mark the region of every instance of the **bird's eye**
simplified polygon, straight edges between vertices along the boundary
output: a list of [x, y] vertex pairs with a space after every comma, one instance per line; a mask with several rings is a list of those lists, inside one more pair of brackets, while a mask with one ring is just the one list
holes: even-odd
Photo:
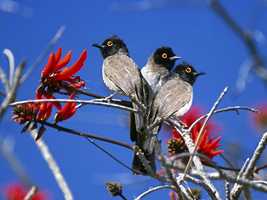
[[185, 70], [186, 73], [191, 73], [192, 71], [193, 70], [189, 67], [185, 68]]
[[107, 46], [111, 47], [113, 44], [113, 42], [112, 41], [108, 41], [107, 44]]
[[167, 53], [164, 53], [160, 56], [164, 59], [167, 59], [168, 56]]

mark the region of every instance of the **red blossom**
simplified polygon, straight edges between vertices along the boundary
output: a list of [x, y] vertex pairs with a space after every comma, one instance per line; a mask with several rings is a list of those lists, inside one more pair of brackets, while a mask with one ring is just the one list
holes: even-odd
[[51, 53], [48, 60], [47, 64], [44, 67], [41, 74], [41, 83], [37, 91], [43, 95], [48, 94], [52, 94], [62, 89], [67, 90], [68, 94], [72, 93], [71, 88], [73, 89], [77, 89], [83, 87], [86, 83], [82, 80], [81, 80], [79, 76], [75, 76], [76, 73], [81, 70], [82, 66], [83, 67], [87, 57], [87, 51], [83, 50], [80, 56], [76, 62], [72, 65], [68, 67], [66, 65], [70, 62], [72, 55], [71, 51], [70, 51], [66, 54], [64, 58], [61, 59], [62, 50], [60, 47], [56, 53]]
[[[77, 109], [77, 103], [75, 102], [67, 102], [62, 108], [58, 110], [57, 114], [55, 116], [55, 121], [56, 123], [60, 121], [66, 120], [73, 116], [75, 113]], [[76, 94], [72, 94], [70, 97], [70, 99], [74, 99], [75, 95]]]
[[[211, 138], [211, 134], [215, 127], [212, 123], [208, 122], [207, 126], [205, 127], [200, 141], [199, 140], [198, 152], [203, 154], [210, 158], [212, 158], [224, 152], [222, 151], [224, 150], [218, 150], [218, 149], [220, 145], [221, 137], [213, 138]], [[189, 126], [200, 116], [201, 116], [200, 110], [199, 108], [193, 107], [188, 113], [183, 116], [181, 120], [185, 123], [185, 125]], [[196, 142], [198, 135], [203, 124], [203, 122], [198, 122], [193, 128], [191, 132], [191, 136], [194, 142]], [[180, 145], [184, 145], [183, 141], [182, 143], [180, 134], [175, 130], [177, 129], [173, 129], [172, 133], [172, 137], [170, 141], [172, 141], [172, 147], [174, 146], [173, 143], [173, 139], [178, 142], [175, 142]], [[177, 152], [186, 148], [180, 146], [178, 151], [177, 149], [176, 153]], [[171, 152], [174, 152], [173, 148], [172, 150], [171, 148]]]
[[[16, 183], [8, 185], [5, 189], [5, 196], [6, 200], [23, 200], [24, 198], [27, 194], [28, 190], [20, 184]], [[42, 192], [37, 192], [32, 198], [32, 200], [47, 200], [47, 199], [46, 195]]]
[[258, 106], [257, 105], [257, 109], [260, 111], [256, 113], [253, 113], [252, 115], [253, 122], [257, 128], [262, 129], [266, 128], [267, 126], [267, 104], [262, 104]]

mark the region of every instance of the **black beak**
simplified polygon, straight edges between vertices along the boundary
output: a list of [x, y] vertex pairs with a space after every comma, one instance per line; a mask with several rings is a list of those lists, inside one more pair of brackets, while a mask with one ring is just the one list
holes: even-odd
[[194, 76], [197, 77], [203, 75], [207, 74], [204, 72], [198, 72], [200, 73], [196, 72], [195, 71]]
[[96, 44], [92, 44], [92, 46], [100, 49], [103, 49], [104, 47], [105, 46], [101, 45], [94, 43]]

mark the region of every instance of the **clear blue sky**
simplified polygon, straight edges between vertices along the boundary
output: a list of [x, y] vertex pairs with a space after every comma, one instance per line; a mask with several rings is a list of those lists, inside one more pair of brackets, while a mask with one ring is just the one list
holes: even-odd
[[[177, 54], [181, 56], [191, 63], [200, 71], [204, 71], [208, 74], [200, 78], [194, 89], [194, 104], [202, 106], [205, 111], [209, 109], [219, 94], [226, 85], [231, 89], [222, 102], [221, 106], [236, 105], [244, 105], [253, 106], [266, 100], [266, 90], [259, 79], [252, 74], [245, 91], [236, 98], [235, 93], [235, 86], [241, 64], [249, 58], [246, 50], [240, 40], [212, 11], [204, 1], [193, 0], [188, 2], [180, 0], [155, 0], [152, 7], [145, 3], [135, 4], [130, 1], [101, 0], [95, 1], [79, 0], [57, 1], [49, 0], [43, 1], [21, 0], [17, 1], [16, 14], [8, 13], [0, 10], [0, 28], [1, 32], [0, 49], [9, 48], [14, 52], [17, 62], [23, 58], [27, 58], [28, 64], [32, 63], [44, 48], [57, 29], [62, 25], [66, 25], [66, 31], [56, 47], [62, 47], [64, 52], [72, 50], [76, 59], [84, 47], [88, 50], [88, 59], [80, 74], [87, 82], [88, 89], [97, 93], [105, 95], [109, 94], [101, 80], [101, 69], [102, 59], [98, 51], [92, 47], [91, 43], [100, 42], [107, 37], [115, 34], [123, 38], [128, 45], [131, 55], [140, 66], [144, 65], [147, 58], [155, 48], [164, 45], [171, 46]], [[130, 199], [149, 187], [158, 183], [145, 178], [132, 176], [130, 172], [120, 166], [90, 144], [81, 138], [58, 133], [54, 130], [48, 129], [44, 137], [60, 166], [73, 192], [75, 199], [112, 199], [105, 190], [104, 181], [121, 178], [125, 184], [125, 195]], [[0, 136], [13, 138], [15, 142], [14, 151], [36, 184], [51, 194], [51, 199], [62, 199], [61, 194], [46, 164], [29, 136], [20, 134], [20, 127], [10, 120], [10, 111], [0, 123]], [[61, 124], [79, 130], [111, 137], [129, 142], [128, 133], [127, 113], [106, 108], [88, 106], [83, 108], [70, 120]], [[233, 113], [226, 113], [215, 118], [222, 129], [218, 134], [223, 136], [221, 148], [227, 150], [230, 144], [239, 143], [243, 148], [241, 157], [243, 160], [248, 157], [259, 139], [259, 135], [251, 125], [248, 113], [243, 112], [238, 116]], [[266, 35], [267, 6], [266, 1], [260, 0], [253, 1], [243, 0], [229, 2], [221, 1], [242, 26], [253, 31], [257, 30]], [[45, 62], [42, 63], [20, 89], [18, 99], [33, 98], [35, 89], [38, 84], [40, 72]], [[18, 179], [1, 157], [0, 164], [0, 186]], [[131, 163], [132, 155], [126, 150], [109, 145], [102, 144], [126, 163]], [[168, 199], [167, 192], [158, 192], [147, 199]], [[259, 46], [266, 55], [266, 41], [262, 40]], [[0, 65], [6, 65], [2, 55]], [[0, 5], [8, 0], [0, 0]], [[153, 2], [146, 0], [137, 2]]]

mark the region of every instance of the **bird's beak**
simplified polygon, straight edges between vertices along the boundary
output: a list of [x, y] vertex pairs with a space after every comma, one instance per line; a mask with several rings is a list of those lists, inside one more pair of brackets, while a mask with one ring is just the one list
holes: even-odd
[[203, 72], [195, 72], [194, 75], [194, 76], [198, 77], [197, 76], [205, 75], [207, 73]]
[[168, 58], [171, 60], [177, 60], [183, 58], [179, 56], [173, 56]]
[[96, 44], [92, 44], [92, 46], [97, 48], [102, 49], [104, 48], [104, 45], [100, 45], [95, 43]]

